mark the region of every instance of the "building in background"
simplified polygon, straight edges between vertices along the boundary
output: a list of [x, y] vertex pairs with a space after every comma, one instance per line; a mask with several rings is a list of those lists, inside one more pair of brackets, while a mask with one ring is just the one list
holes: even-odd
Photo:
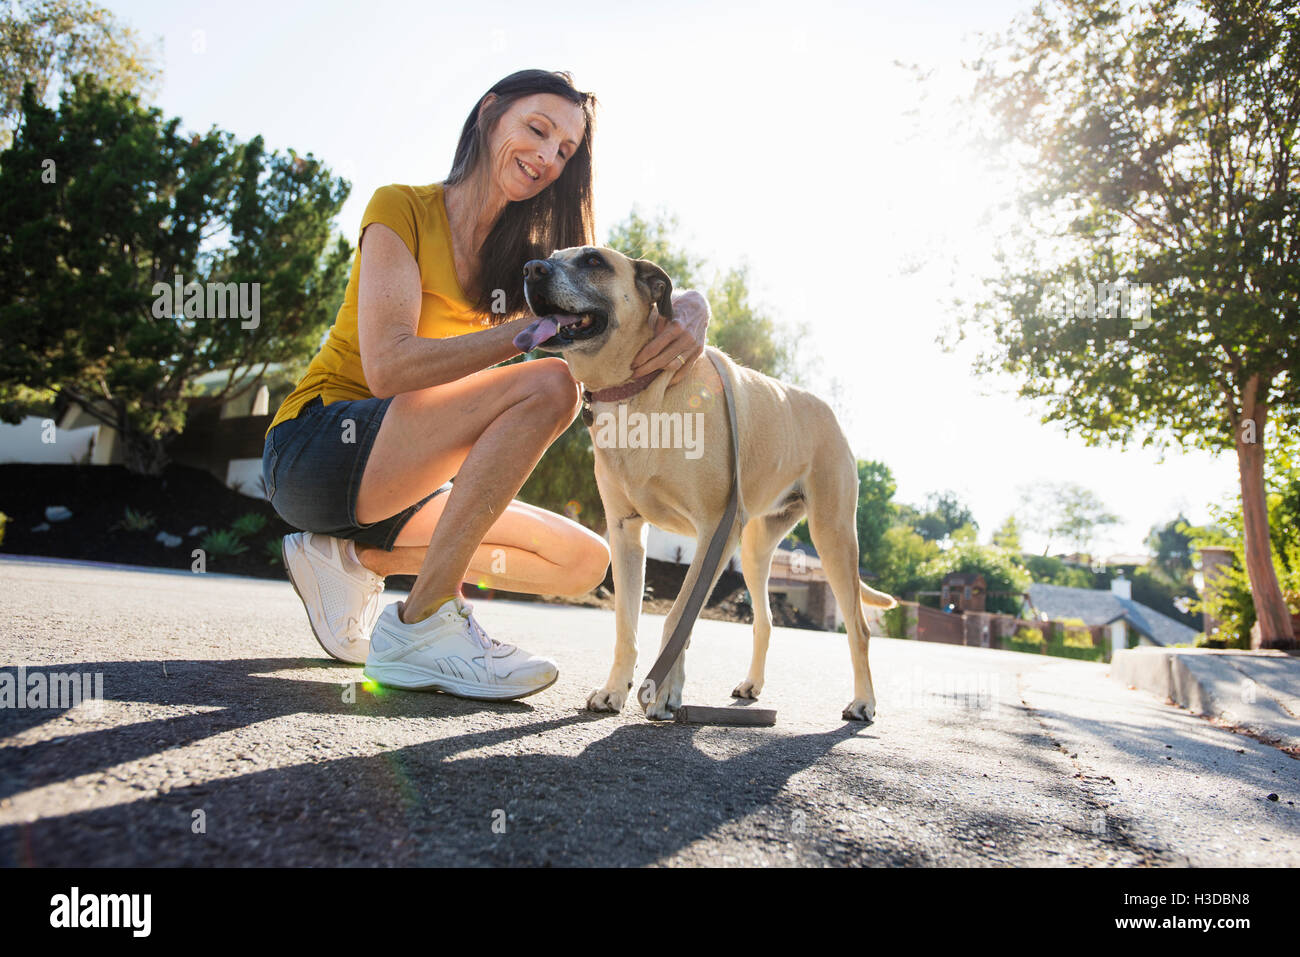
[[[218, 405], [202, 397], [219, 394], [229, 379], [229, 371], [212, 372], [194, 380], [196, 391], [184, 431], [168, 445], [168, 454], [173, 462], [206, 470], [233, 489], [249, 496], [265, 498], [261, 477], [261, 458], [265, 432], [281, 402], [293, 389], [297, 380], [296, 373], [273, 364], [268, 366], [237, 393]], [[94, 418], [76, 403], [67, 403], [51, 418], [30, 415], [17, 425], [0, 424], [0, 463], [119, 465], [124, 460], [118, 431]]]
[[[1122, 649], [1132, 644], [1165, 646], [1194, 644], [1197, 631], [1141, 603], [1134, 601], [1131, 596], [1131, 580], [1115, 578], [1109, 590], [1086, 589], [1039, 583], [1031, 584], [1028, 599], [1041, 617], [1053, 620], [1081, 619], [1089, 627], [1103, 626], [1108, 630], [1111, 651]], [[1130, 643], [1130, 633], [1136, 640]]]

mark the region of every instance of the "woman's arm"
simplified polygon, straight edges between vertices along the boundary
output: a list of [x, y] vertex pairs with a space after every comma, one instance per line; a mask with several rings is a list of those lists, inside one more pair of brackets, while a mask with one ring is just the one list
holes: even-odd
[[418, 335], [422, 288], [417, 263], [398, 234], [381, 223], [371, 223], [362, 234], [360, 276], [358, 294], [358, 342], [366, 385], [377, 399], [448, 383], [482, 370], [519, 354], [511, 339], [533, 319], [518, 319], [476, 332], [445, 339], [424, 338]]
[[[677, 368], [670, 384], [676, 384], [686, 377], [692, 365], [703, 353], [706, 340], [706, 331], [711, 312], [706, 296], [694, 290], [686, 290], [672, 294], [673, 320], [660, 320], [656, 335], [638, 353], [633, 362], [633, 376], [637, 377], [671, 366]], [[680, 354], [682, 361], [679, 367], [675, 360]]]

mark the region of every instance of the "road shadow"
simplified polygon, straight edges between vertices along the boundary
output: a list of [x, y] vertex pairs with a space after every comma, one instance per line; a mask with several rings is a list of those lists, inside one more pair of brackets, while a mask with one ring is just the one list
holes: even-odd
[[[460, 718], [486, 711], [501, 714], [531, 714], [535, 709], [525, 701], [478, 702], [438, 693], [407, 693], [363, 687], [361, 669], [329, 659], [261, 658], [224, 660], [166, 660], [89, 662], [25, 668], [25, 676], [43, 675], [49, 687], [51, 676], [65, 674], [102, 674], [105, 709], [111, 702], [134, 702], [163, 707], [205, 708], [202, 712], [153, 718], [81, 732], [70, 722], [68, 735], [0, 748], [0, 800], [26, 790], [66, 780], [279, 717], [297, 714], [342, 714], [435, 720]], [[69, 714], [66, 707], [0, 708], [0, 742], [43, 724], [57, 725]], [[275, 677], [271, 672], [331, 667], [338, 673], [337, 681]], [[14, 667], [0, 670], [16, 676]]]
[[[49, 670], [103, 670], [107, 697], [162, 705], [214, 707], [210, 712], [149, 720], [0, 749], [0, 780], [7, 796], [197, 742], [224, 732], [289, 714], [341, 714], [430, 720], [431, 739], [371, 755], [306, 759], [290, 766], [229, 776], [157, 792], [158, 781], [140, 780], [141, 798], [92, 810], [60, 813], [0, 828], [0, 866], [172, 866], [605, 865], [651, 865], [749, 815], [769, 816], [775, 842], [785, 842], [796, 814], [786, 792], [792, 777], [810, 769], [843, 741], [874, 738], [869, 728], [853, 722], [819, 734], [784, 735], [769, 729], [720, 729], [605, 718], [580, 711], [520, 723], [537, 712], [525, 703], [487, 704], [438, 695], [362, 692], [351, 704], [341, 698], [342, 683], [276, 677], [265, 673], [314, 665], [299, 659], [268, 658], [227, 661], [168, 661], [164, 679], [161, 661], [80, 663]], [[438, 729], [439, 721], [480, 712], [502, 714], [502, 726], [453, 735]], [[30, 716], [5, 715], [0, 724], [5, 736], [33, 726]], [[610, 729], [597, 740], [568, 731], [594, 722]]]

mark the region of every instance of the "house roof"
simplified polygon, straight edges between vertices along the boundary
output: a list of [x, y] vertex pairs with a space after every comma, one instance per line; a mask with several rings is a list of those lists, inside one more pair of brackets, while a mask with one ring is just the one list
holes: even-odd
[[778, 545], [778, 550], [790, 551], [794, 551], [796, 548], [811, 557], [820, 557], [818, 552], [812, 544], [801, 541], [791, 541], [787, 538], [782, 540]]
[[1157, 644], [1165, 646], [1182, 643], [1192, 643], [1197, 635], [1195, 630], [1132, 599], [1126, 599], [1108, 590], [1094, 590], [1037, 583], [1030, 585], [1029, 596], [1034, 607], [1052, 619], [1076, 618], [1090, 626], [1105, 625], [1122, 618], [1136, 630]]

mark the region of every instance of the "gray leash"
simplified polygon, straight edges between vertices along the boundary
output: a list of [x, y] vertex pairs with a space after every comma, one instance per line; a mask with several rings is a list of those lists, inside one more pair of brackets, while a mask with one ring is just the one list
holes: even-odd
[[726, 510], [709, 544], [695, 584], [675, 629], [639, 689], [638, 697], [644, 713], [657, 696], [657, 691], [682, 652], [712, 586], [715, 571], [722, 558], [722, 551], [738, 514], [740, 502], [740, 455], [738, 429], [733, 389], [728, 371], [718, 353], [709, 350], [709, 356], [720, 376], [730, 424], [733, 455], [733, 469], [731, 493]]

